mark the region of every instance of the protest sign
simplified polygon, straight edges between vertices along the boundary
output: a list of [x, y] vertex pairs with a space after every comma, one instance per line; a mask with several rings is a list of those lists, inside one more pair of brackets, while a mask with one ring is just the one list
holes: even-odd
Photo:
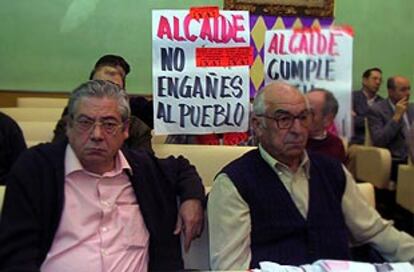
[[266, 32], [265, 41], [264, 65], [265, 81], [266, 84], [275, 80], [282, 80], [294, 85], [305, 93], [313, 88], [323, 88], [332, 91], [339, 103], [339, 110], [335, 122], [339, 135], [350, 138], [352, 129], [351, 112], [352, 68], [352, 44], [353, 38], [351, 33], [348, 28], [334, 28], [325, 29], [274, 30]]
[[154, 10], [152, 14], [153, 62], [154, 129], [156, 134], [203, 134], [247, 131], [249, 114], [249, 64], [251, 64], [253, 54], [250, 45], [249, 16], [247, 11], [218, 11], [212, 7], [205, 9], [179, 10]]

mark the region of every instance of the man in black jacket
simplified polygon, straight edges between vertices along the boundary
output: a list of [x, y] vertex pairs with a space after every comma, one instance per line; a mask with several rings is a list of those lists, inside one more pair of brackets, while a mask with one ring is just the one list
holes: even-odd
[[0, 185], [4, 184], [4, 180], [6, 176], [10, 170], [13, 164], [17, 159], [20, 154], [26, 149], [26, 145], [22, 131], [16, 122], [9, 116], [1, 112], [0, 113]]
[[[36, 146], [22, 155], [13, 168], [7, 180], [7, 188], [0, 228], [0, 271], [122, 271], [175, 270], [183, 268], [180, 241], [176, 231], [177, 208], [176, 193], [189, 188], [188, 183], [193, 183], [198, 194], [181, 192], [181, 202], [193, 200], [188, 198], [196, 196], [200, 202], [204, 196], [200, 180], [194, 168], [184, 158], [159, 160], [148, 151], [133, 151], [121, 148], [128, 135], [129, 104], [125, 92], [116, 85], [106, 81], [91, 81], [81, 85], [71, 95], [68, 108], [69, 119], [67, 132], [68, 142], [64, 141]], [[198, 235], [202, 231], [200, 226], [184, 232], [186, 239]]]

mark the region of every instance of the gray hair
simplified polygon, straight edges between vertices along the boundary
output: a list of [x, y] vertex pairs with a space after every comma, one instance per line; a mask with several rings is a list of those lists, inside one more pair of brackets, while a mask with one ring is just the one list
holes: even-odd
[[[302, 93], [295, 87], [283, 81], [275, 81], [263, 87], [257, 92], [253, 102], [253, 111], [254, 115], [258, 116], [265, 115], [266, 113], [267, 107], [264, 94], [267, 88], [271, 88], [270, 85], [272, 85], [279, 89], [280, 88], [293, 88], [295, 89], [301, 94], [305, 101], [305, 105], [307, 110], [310, 110], [310, 105], [308, 100], [306, 96]], [[262, 119], [261, 122], [261, 126], [266, 129], [266, 124], [264, 119]]]
[[328, 90], [321, 88], [315, 88], [311, 90], [310, 89], [309, 93], [318, 91], [319, 92], [323, 92], [325, 96], [325, 101], [324, 105], [322, 109], [322, 114], [323, 116], [327, 116], [329, 114], [333, 114], [334, 118], [337, 115], [339, 107], [338, 102], [333, 93]]
[[82, 98], [110, 98], [116, 100], [118, 103], [118, 108], [121, 115], [122, 123], [128, 120], [130, 116], [131, 112], [129, 104], [129, 100], [127, 95], [125, 91], [116, 84], [108, 81], [102, 80], [92, 80], [82, 84], [73, 91], [70, 96], [68, 104], [68, 114], [71, 119], [73, 119], [75, 113], [79, 102]]
[[253, 113], [256, 115], [261, 115], [265, 114], [266, 110], [266, 106], [264, 96], [264, 90], [265, 88], [263, 87], [257, 92], [253, 102]]
[[[270, 84], [269, 85], [263, 87], [257, 92], [253, 102], [253, 111], [255, 115], [261, 115], [265, 114], [266, 110], [266, 106], [264, 95], [265, 90]], [[290, 89], [295, 87], [283, 81], [276, 81], [272, 83], [271, 84], [277, 84], [281, 86], [282, 87], [286, 87], [287, 85]], [[305, 105], [308, 110], [310, 109], [310, 105], [308, 100], [306, 96], [302, 94], [302, 95], [305, 100]]]

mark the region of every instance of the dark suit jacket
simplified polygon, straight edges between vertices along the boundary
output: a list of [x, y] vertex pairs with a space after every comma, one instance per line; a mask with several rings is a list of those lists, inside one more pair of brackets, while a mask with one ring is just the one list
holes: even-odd
[[[407, 160], [408, 149], [405, 136], [403, 132], [403, 126], [404, 124], [402, 119], [398, 123], [392, 120], [394, 113], [394, 111], [390, 104], [390, 100], [386, 99], [377, 103], [370, 108], [367, 115], [369, 128], [372, 141], [375, 146], [383, 147], [389, 149], [393, 158], [399, 160], [403, 161]], [[414, 120], [414, 104], [409, 104], [407, 111], [407, 116], [411, 125]]]
[[[352, 91], [352, 104], [353, 110], [356, 115], [353, 119], [354, 133], [351, 140], [350, 144], [363, 144], [365, 137], [365, 119], [367, 115], [369, 108], [366, 97], [362, 90]], [[383, 101], [383, 97], [377, 96], [375, 102]]]

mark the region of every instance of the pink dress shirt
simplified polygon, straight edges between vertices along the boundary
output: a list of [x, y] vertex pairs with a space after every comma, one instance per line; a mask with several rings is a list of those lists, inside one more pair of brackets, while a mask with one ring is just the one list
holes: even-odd
[[41, 272], [87, 272], [96, 271], [115, 272], [147, 271], [148, 259], [149, 233], [145, 225], [133, 188], [125, 171], [132, 171], [122, 152], [118, 152], [115, 169], [102, 175], [95, 174], [84, 170], [69, 144], [65, 154], [65, 198], [62, 216], [51, 248], [41, 268]]

